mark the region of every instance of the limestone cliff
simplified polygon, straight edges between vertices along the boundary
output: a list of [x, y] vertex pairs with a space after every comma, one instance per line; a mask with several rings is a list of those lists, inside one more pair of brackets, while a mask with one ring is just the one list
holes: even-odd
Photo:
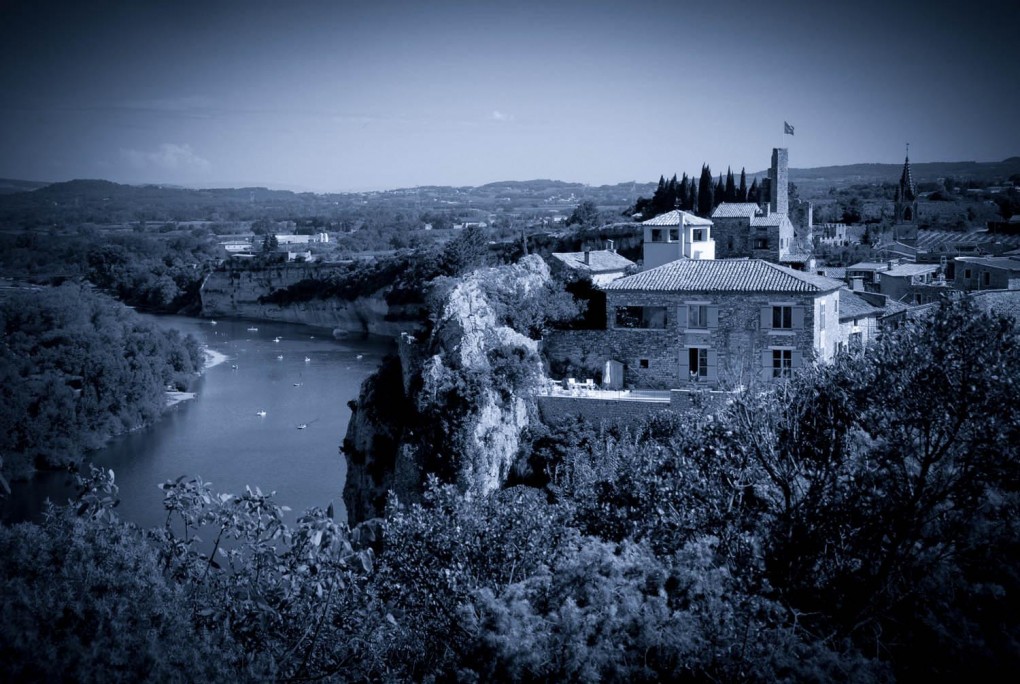
[[319, 264], [284, 264], [268, 265], [262, 268], [233, 267], [228, 264], [209, 275], [201, 287], [201, 316], [206, 317], [226, 317], [285, 322], [332, 329], [337, 337], [349, 334], [367, 334], [394, 337], [417, 326], [404, 319], [408, 318], [400, 308], [388, 305], [382, 292], [348, 301], [339, 298], [313, 299], [285, 304], [265, 303], [266, 296], [304, 281], [313, 281], [328, 274], [330, 266]]
[[537, 342], [507, 325], [515, 308], [540, 306], [550, 281], [548, 268], [538, 256], [530, 256], [511, 266], [485, 269], [436, 285], [442, 293], [433, 313], [431, 333], [424, 340], [405, 335], [400, 342], [400, 359], [366, 382], [343, 445], [349, 463], [345, 497], [351, 524], [380, 513], [387, 489], [395, 492], [402, 501], [415, 500], [428, 473], [457, 484], [465, 492], [487, 493], [502, 486], [519, 456], [523, 434], [535, 414], [533, 391], [544, 379]]

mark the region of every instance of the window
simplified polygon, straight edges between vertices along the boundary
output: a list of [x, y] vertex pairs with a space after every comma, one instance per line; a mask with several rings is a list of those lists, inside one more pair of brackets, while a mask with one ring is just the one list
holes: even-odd
[[616, 328], [642, 329], [666, 329], [666, 307], [625, 306], [616, 308]]
[[651, 242], [665, 242], [664, 233], [662, 229], [654, 228], [651, 231]]
[[772, 351], [772, 376], [775, 378], [783, 378], [792, 376], [792, 350], [786, 349], [776, 349]]
[[826, 324], [826, 318], [825, 303], [820, 301], [819, 305], [820, 309], [819, 314], [819, 320], [820, 328], [824, 331]]
[[965, 269], [964, 272], [964, 278], [969, 280], [972, 276], [971, 275], [971, 270], [969, 269]]
[[648, 369], [649, 367], [649, 360], [647, 359], [639, 359], [639, 367], [643, 369]]
[[792, 306], [772, 306], [772, 328], [777, 329], [790, 329], [793, 327], [792, 314]]
[[768, 249], [768, 242], [767, 238], [756, 238], [754, 241], [754, 249]]
[[706, 239], [706, 233], [705, 229], [692, 229], [692, 241], [696, 242], [705, 241]]
[[708, 328], [708, 307], [704, 305], [690, 305], [688, 312], [688, 328]]
[[669, 231], [669, 242], [680, 242], [680, 233], [679, 228], [670, 228]]
[[704, 348], [689, 348], [689, 373], [691, 381], [697, 381], [708, 377], [708, 349]]
[[986, 272], [983, 273], [983, 278], [984, 286], [987, 286], [986, 287], [990, 285], [990, 273], [986, 271]]

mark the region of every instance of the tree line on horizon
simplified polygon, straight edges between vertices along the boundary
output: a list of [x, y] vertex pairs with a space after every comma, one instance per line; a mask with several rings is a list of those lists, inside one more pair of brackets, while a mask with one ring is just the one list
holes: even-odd
[[639, 213], [646, 219], [677, 209], [694, 213], [707, 218], [717, 206], [723, 202], [736, 203], [750, 202], [757, 203], [761, 201], [761, 191], [756, 178], [748, 188], [745, 168], [740, 169], [739, 185], [735, 179], [732, 169], [728, 167], [725, 179], [721, 173], [714, 180], [709, 164], [703, 164], [698, 180], [684, 173], [679, 181], [675, 173], [669, 180], [661, 175], [656, 189], [651, 198], [639, 197], [629, 214]]

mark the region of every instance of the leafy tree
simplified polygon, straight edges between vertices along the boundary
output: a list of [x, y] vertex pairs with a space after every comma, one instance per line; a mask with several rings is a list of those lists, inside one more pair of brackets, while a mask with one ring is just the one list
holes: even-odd
[[270, 232], [265, 235], [262, 243], [261, 250], [262, 254], [271, 254], [277, 252], [279, 245], [279, 241], [275, 233]]
[[599, 212], [597, 206], [593, 200], [583, 200], [572, 212], [566, 221], [566, 226], [577, 225], [583, 228], [595, 227], [599, 220]]

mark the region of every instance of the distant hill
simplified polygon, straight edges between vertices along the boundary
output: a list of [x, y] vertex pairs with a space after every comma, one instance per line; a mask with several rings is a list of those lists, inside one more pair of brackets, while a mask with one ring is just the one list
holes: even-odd
[[[911, 162], [911, 173], [915, 182], [935, 181], [940, 178], [951, 177], [961, 180], [1005, 180], [1013, 175], [1020, 174], [1020, 157], [1011, 157], [1000, 162], [929, 162], [921, 163]], [[807, 181], [822, 181], [837, 184], [897, 182], [902, 172], [903, 163], [895, 164], [861, 164], [807, 168], [790, 168], [790, 180], [796, 183]]]
[[[456, 212], [462, 221], [468, 215], [482, 217], [493, 212], [528, 212], [567, 213], [582, 200], [589, 199], [612, 212], [631, 206], [639, 196], [651, 197], [657, 185], [653, 182], [639, 183], [634, 181], [598, 186], [547, 179], [495, 182], [473, 187], [423, 186], [382, 191], [320, 194], [257, 187], [192, 189], [168, 185], [126, 185], [103, 180], [82, 179], [49, 184], [29, 181], [0, 179], [0, 221], [34, 225], [81, 222], [120, 223], [137, 221], [240, 220], [357, 216], [369, 211], [384, 210], [415, 216], [424, 212]], [[861, 184], [897, 182], [903, 164], [856, 164], [840, 166], [790, 169], [790, 178], [807, 198], [826, 196], [830, 188]], [[959, 181], [978, 180], [998, 182], [1020, 173], [1020, 157], [1012, 157], [1000, 162], [935, 162], [911, 164], [914, 181], [925, 182], [951, 176]], [[764, 170], [750, 176], [765, 176]]]
[[21, 192], [31, 191], [48, 186], [50, 184], [45, 182], [18, 180], [14, 179], [4, 179], [0, 178], [0, 195]]

